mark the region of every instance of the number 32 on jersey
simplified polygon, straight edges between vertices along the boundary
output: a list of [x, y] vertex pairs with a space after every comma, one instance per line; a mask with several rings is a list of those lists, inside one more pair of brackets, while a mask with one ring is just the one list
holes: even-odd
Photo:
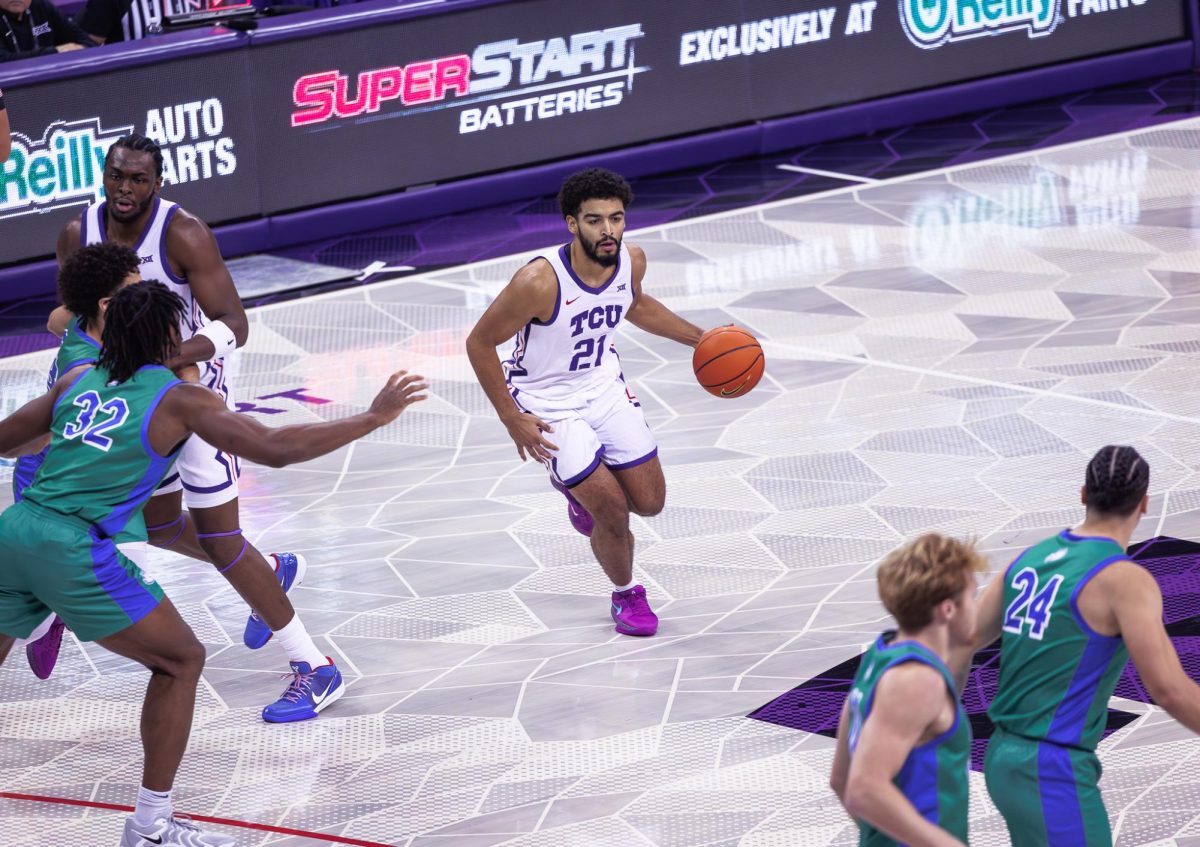
[[70, 440], [82, 437], [82, 442], [107, 453], [114, 442], [104, 433], [119, 427], [128, 418], [129, 410], [125, 400], [117, 396], [104, 403], [95, 391], [85, 391], [75, 398], [73, 404], [81, 409], [79, 415], [64, 427], [63, 438]]

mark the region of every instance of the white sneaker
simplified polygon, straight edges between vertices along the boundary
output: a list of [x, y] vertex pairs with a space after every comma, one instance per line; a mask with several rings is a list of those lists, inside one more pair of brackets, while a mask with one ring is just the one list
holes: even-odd
[[136, 825], [132, 816], [128, 817], [126, 821], [120, 847], [235, 847], [236, 842], [227, 836], [202, 831], [187, 816], [175, 815], [170, 818], [160, 818], [147, 830]]

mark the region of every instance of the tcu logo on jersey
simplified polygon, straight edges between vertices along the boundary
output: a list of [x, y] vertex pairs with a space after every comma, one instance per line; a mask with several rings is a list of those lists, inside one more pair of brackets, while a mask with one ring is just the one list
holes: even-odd
[[[587, 329], [595, 330], [616, 328], [620, 321], [623, 311], [623, 306], [618, 304], [597, 306], [576, 315], [570, 320], [572, 331], [571, 337], [579, 336]], [[571, 372], [599, 367], [602, 361], [608, 336], [607, 332], [598, 338], [589, 335], [576, 342], [569, 368]]]
[[576, 315], [569, 321], [572, 327], [572, 337], [580, 335], [586, 327], [595, 330], [601, 329], [606, 327], [610, 329], [615, 328], [620, 321], [624, 307], [618, 304], [616, 305], [597, 306]]

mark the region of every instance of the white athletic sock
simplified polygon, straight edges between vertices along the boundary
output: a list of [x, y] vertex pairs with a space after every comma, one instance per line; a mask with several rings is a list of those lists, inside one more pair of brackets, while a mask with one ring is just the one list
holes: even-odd
[[162, 793], [151, 791], [144, 787], [139, 787], [134, 814], [134, 823], [144, 828], [153, 825], [155, 821], [171, 817], [173, 812], [173, 806], [170, 792]]
[[623, 592], [628, 590], [634, 587], [637, 584], [636, 577], [627, 584], [623, 586], [615, 586], [614, 591], [619, 592]]
[[316, 646], [296, 613], [288, 624], [274, 634], [286, 653], [290, 662], [306, 662], [312, 668], [327, 664], [328, 660], [325, 654]]

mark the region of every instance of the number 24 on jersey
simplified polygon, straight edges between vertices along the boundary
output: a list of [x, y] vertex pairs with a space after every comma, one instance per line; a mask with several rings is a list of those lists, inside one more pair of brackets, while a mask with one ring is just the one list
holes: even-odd
[[1056, 575], [1047, 580], [1044, 585], [1040, 585], [1037, 572], [1032, 567], [1025, 567], [1012, 577], [1010, 586], [1018, 590], [1018, 595], [1006, 609], [1003, 626], [1004, 631], [1020, 636], [1025, 634], [1025, 628], [1028, 624], [1028, 636], [1036, 641], [1042, 639], [1049, 624], [1053, 605], [1058, 591], [1064, 580], [1063, 575]]

